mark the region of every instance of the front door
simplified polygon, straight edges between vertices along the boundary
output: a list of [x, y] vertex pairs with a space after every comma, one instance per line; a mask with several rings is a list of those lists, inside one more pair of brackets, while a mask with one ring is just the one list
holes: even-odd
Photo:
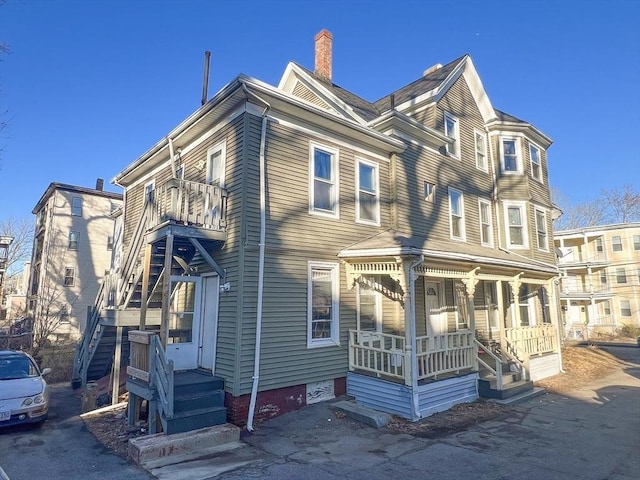
[[217, 338], [218, 308], [219, 286], [219, 277], [216, 275], [202, 277], [202, 320], [201, 324], [199, 366], [206, 369], [213, 371], [215, 370], [215, 362]]
[[434, 349], [439, 342], [435, 341], [435, 337], [442, 334], [447, 333], [446, 314], [441, 311], [440, 284], [437, 282], [425, 282], [425, 301], [426, 323], [427, 334], [430, 338], [430, 348]]
[[198, 356], [200, 329], [201, 307], [201, 278], [188, 276], [171, 276], [171, 295], [169, 309], [169, 323], [167, 331], [166, 353], [168, 358], [174, 361], [174, 369], [179, 370], [195, 369], [198, 365]]

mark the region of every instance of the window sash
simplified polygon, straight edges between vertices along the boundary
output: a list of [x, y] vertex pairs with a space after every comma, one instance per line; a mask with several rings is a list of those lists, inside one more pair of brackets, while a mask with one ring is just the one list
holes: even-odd
[[519, 167], [518, 144], [517, 139], [502, 139], [502, 147], [503, 167], [503, 171], [508, 172], [519, 172]]
[[627, 283], [626, 272], [625, 268], [616, 268], [616, 282], [619, 284], [625, 284]]
[[328, 150], [313, 146], [312, 149], [312, 169], [313, 181], [312, 186], [313, 190], [312, 195], [312, 211], [322, 212], [336, 215], [337, 209], [336, 166], [336, 155]]
[[481, 243], [487, 245], [492, 245], [492, 229], [491, 212], [490, 203], [482, 201], [479, 204], [480, 213], [481, 235]]
[[450, 189], [449, 192], [449, 200], [450, 214], [451, 238], [464, 239], [464, 218], [463, 195], [460, 191]]
[[459, 146], [459, 120], [455, 117], [445, 112], [444, 117], [444, 125], [445, 135], [452, 140], [452, 145], [447, 144], [446, 149], [447, 153], [458, 158], [460, 149]]
[[628, 317], [632, 316], [631, 315], [631, 310], [630, 301], [628, 300], [620, 300], [620, 310], [621, 316]]
[[543, 250], [548, 250], [547, 236], [546, 213], [540, 210], [536, 210], [536, 219], [537, 235], [538, 249]]
[[75, 280], [75, 269], [71, 267], [70, 267], [65, 268], [64, 282], [64, 286], [74, 286]]
[[622, 245], [621, 237], [619, 236], [613, 236], [612, 239], [612, 250], [615, 252], [619, 252], [623, 250]]
[[474, 136], [475, 138], [475, 147], [476, 163], [476, 167], [484, 171], [488, 170], [487, 169], [486, 144], [486, 137], [481, 133], [476, 131]]
[[541, 158], [540, 149], [534, 145], [530, 145], [530, 153], [532, 168], [532, 177], [537, 180], [542, 181], [541, 172]]
[[79, 240], [79, 233], [74, 231], [69, 232], [68, 245], [68, 249], [71, 250], [78, 250]]
[[73, 197], [72, 200], [71, 208], [71, 212], [72, 216], [82, 216], [82, 198], [80, 197]]
[[510, 245], [520, 246], [524, 246], [524, 231], [522, 207], [518, 206], [507, 206], [508, 217], [509, 239]]
[[640, 235], [633, 235], [633, 242], [634, 250], [640, 250]]
[[333, 264], [310, 263], [308, 285], [309, 292], [308, 305], [308, 347], [328, 345], [338, 344], [338, 322], [339, 314], [337, 265]]
[[370, 164], [359, 160], [357, 163], [358, 172], [357, 173], [358, 177], [357, 206], [358, 216], [357, 220], [377, 224], [379, 221], [379, 208], [378, 185], [378, 169], [376, 165]]

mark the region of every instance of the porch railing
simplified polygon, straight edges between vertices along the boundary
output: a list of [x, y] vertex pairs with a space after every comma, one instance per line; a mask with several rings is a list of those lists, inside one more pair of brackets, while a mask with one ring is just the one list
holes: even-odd
[[555, 352], [557, 348], [557, 339], [556, 326], [549, 324], [518, 327], [505, 329], [505, 337], [517, 357], [522, 359], [526, 356], [540, 355]]
[[490, 358], [492, 359], [495, 366], [495, 368], [490, 365], [490, 362], [486, 361], [479, 355], [477, 359], [480, 365], [484, 366], [487, 370], [495, 376], [498, 390], [502, 389], [503, 383], [502, 377], [503, 369], [503, 360], [499, 356], [494, 353], [490, 347], [488, 347], [476, 339], [473, 339], [478, 349], [478, 353], [486, 354]]
[[436, 378], [440, 375], [472, 368], [475, 364], [476, 350], [473, 332], [466, 331], [427, 336], [416, 338], [416, 350], [418, 369], [418, 379]]
[[376, 374], [378, 377], [383, 375], [394, 378], [400, 379], [404, 379], [405, 351], [405, 338], [402, 336], [365, 331], [349, 330], [349, 364], [350, 370], [358, 369]]

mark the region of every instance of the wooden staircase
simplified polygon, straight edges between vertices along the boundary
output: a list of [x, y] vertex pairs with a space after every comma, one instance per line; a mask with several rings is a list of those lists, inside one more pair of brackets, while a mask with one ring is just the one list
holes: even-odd
[[[87, 369], [87, 381], [97, 380], [109, 374], [111, 371], [116, 343], [116, 326], [101, 325], [102, 332], [94, 352]], [[123, 367], [127, 366], [129, 355], [129, 343], [126, 339], [126, 335], [130, 328], [125, 327], [123, 330], [122, 351]]]
[[481, 397], [492, 399], [497, 399], [504, 400], [533, 390], [534, 386], [532, 381], [527, 380], [525, 371], [523, 365], [511, 358], [507, 358], [498, 348], [490, 347], [476, 341], [479, 348], [478, 364], [479, 364], [478, 392]]

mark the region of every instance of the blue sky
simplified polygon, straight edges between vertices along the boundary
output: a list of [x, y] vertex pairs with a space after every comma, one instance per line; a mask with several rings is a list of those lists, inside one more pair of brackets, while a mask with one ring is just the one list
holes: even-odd
[[0, 218], [30, 218], [32, 209], [51, 181], [93, 187], [98, 177], [110, 180], [200, 105], [204, 50], [212, 51], [209, 97], [241, 72], [276, 86], [289, 60], [313, 69], [314, 35], [325, 27], [333, 33], [333, 82], [367, 99], [373, 101], [418, 78], [426, 68], [470, 53], [494, 107], [531, 122], [556, 141], [549, 151], [551, 184], [575, 203], [595, 199], [602, 188], [616, 188], [628, 183], [640, 187], [640, 1], [634, 0], [442, 1], [364, 0], [360, 1], [246, 0], [242, 2], [145, 0], [9, 0], [0, 7], [0, 41], [8, 43], [12, 51], [0, 61], [0, 111], [8, 110], [9, 128], [2, 132], [0, 170]]

